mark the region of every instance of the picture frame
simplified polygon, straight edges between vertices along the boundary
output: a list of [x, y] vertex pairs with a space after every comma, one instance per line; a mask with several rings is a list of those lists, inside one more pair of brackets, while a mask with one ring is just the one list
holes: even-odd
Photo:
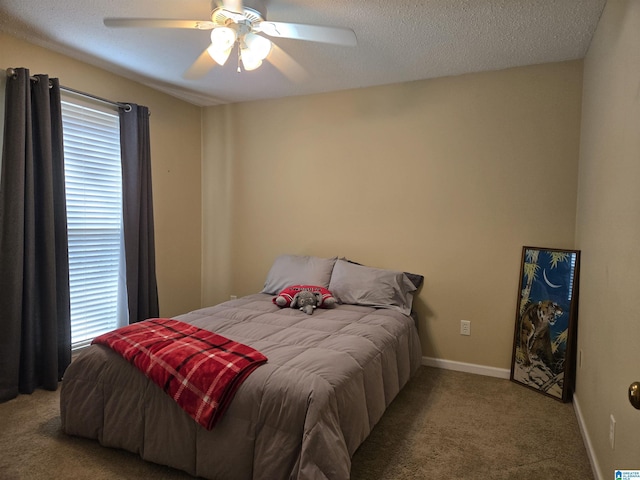
[[522, 250], [519, 290], [516, 314], [510, 380], [563, 402], [571, 401], [575, 379], [580, 251], [574, 250], [543, 248], [524, 246]]

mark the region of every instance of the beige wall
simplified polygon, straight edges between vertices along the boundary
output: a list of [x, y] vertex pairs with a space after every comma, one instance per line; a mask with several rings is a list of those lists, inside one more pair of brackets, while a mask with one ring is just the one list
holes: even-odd
[[[260, 290], [273, 259], [280, 253], [344, 256], [369, 265], [423, 274], [426, 280], [417, 301], [424, 356], [508, 369], [510, 365], [522, 245], [572, 248], [574, 240], [582, 71], [582, 62], [574, 61], [342, 92], [208, 108], [204, 110], [203, 187], [203, 297], [208, 304]], [[472, 336], [463, 338], [459, 333], [461, 319], [471, 320]]]
[[[150, 125], [158, 284], [161, 315], [171, 316], [200, 306], [201, 224], [201, 193], [200, 189], [201, 159], [201, 109], [197, 107], [100, 69], [0, 33], [0, 69], [11, 67], [28, 67], [32, 74], [43, 73], [59, 78], [62, 85], [112, 100], [132, 102], [148, 106], [151, 111]], [[0, 121], [1, 128], [4, 120], [2, 114]]]
[[[588, 435], [600, 479], [613, 478], [614, 469], [640, 469], [640, 411], [633, 409], [627, 399], [627, 390], [631, 382], [640, 380], [640, 317], [638, 303], [638, 287], [640, 283], [640, 187], [640, 1], [608, 0], [585, 61], [576, 245], [582, 250], [582, 264], [578, 347], [582, 352], [582, 367], [578, 369], [576, 399], [584, 418]], [[609, 446], [609, 418], [612, 413], [616, 420], [615, 450]]]

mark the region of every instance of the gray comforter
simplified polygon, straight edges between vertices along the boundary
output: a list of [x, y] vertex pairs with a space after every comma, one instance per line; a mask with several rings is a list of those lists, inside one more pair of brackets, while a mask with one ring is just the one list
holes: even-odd
[[137, 453], [146, 460], [175, 467], [194, 475], [212, 479], [349, 479], [351, 457], [370, 432], [389, 404], [419, 366], [421, 357], [420, 344], [413, 319], [396, 311], [344, 305], [329, 310], [317, 309], [311, 316], [290, 308], [280, 309], [272, 303], [270, 295], [256, 294], [183, 315], [176, 318], [253, 347], [268, 356], [268, 362], [254, 371], [240, 387], [227, 411], [215, 428], [209, 431], [197, 424], [173, 400], [135, 368], [107, 347], [95, 345], [82, 352], [64, 374], [61, 392], [62, 429], [68, 434], [96, 439], [104, 446], [120, 448]]

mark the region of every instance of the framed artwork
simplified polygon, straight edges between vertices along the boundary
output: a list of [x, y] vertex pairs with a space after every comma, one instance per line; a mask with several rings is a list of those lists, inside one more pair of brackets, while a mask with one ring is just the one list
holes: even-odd
[[571, 400], [574, 385], [577, 325], [578, 289], [580, 251], [574, 250], [550, 249], [524, 246], [522, 253], [519, 296], [517, 306], [510, 379], [515, 382], [564, 402]]

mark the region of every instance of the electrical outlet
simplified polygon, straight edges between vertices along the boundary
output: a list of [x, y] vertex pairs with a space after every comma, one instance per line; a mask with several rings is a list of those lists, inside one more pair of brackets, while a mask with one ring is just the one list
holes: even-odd
[[471, 322], [467, 320], [461, 320], [460, 325], [460, 334], [463, 335], [471, 335], [471, 328], [470, 324]]
[[613, 450], [615, 445], [615, 431], [616, 421], [613, 415], [611, 413], [610, 418], [610, 419], [609, 442], [612, 450]]

